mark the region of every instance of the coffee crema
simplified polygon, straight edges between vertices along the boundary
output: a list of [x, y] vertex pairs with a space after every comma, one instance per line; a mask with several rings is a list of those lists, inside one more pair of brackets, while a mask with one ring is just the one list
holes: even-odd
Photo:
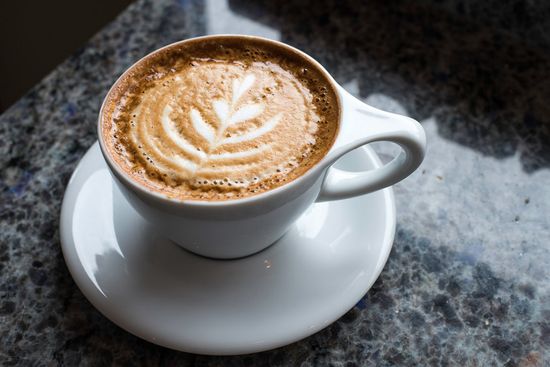
[[297, 53], [258, 39], [237, 39], [230, 37], [219, 37], [208, 40], [195, 40], [174, 45], [156, 52], [133, 66], [108, 95], [102, 114], [101, 132], [109, 154], [130, 177], [147, 188], [181, 200], [225, 200], [245, 197], [264, 192], [290, 182], [303, 174], [323, 157], [332, 145], [337, 131], [339, 114], [337, 98], [331, 84], [317, 66]]

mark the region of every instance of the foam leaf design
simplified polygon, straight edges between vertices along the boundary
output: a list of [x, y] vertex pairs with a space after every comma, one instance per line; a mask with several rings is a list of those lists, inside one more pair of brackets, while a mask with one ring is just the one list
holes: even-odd
[[202, 136], [211, 144], [215, 141], [215, 133], [210, 125], [203, 120], [202, 116], [198, 110], [192, 108], [190, 114], [194, 129]]
[[233, 125], [241, 122], [249, 120], [256, 117], [261, 114], [264, 110], [264, 106], [260, 104], [251, 104], [244, 106], [238, 110], [233, 114], [229, 120], [229, 125]]
[[229, 114], [229, 105], [226, 101], [222, 100], [217, 100], [213, 102], [213, 106], [218, 118], [222, 123], [223, 125], [223, 122], [227, 121]]
[[[209, 172], [231, 168], [235, 172], [251, 166], [255, 163], [248, 163], [243, 166], [231, 161], [236, 159], [240, 160], [256, 156], [270, 147], [269, 143], [256, 148], [241, 151], [212, 154], [215, 149], [226, 144], [233, 144], [253, 140], [273, 130], [280, 121], [284, 114], [280, 113], [270, 118], [258, 127], [233, 136], [226, 137], [226, 130], [232, 126], [259, 117], [265, 110], [265, 105], [258, 103], [246, 104], [237, 108], [239, 100], [253, 85], [256, 79], [253, 74], [248, 74], [241, 80], [234, 80], [232, 86], [232, 95], [230, 101], [220, 99], [212, 101], [212, 108], [218, 120], [216, 124], [205, 121], [200, 111], [194, 108], [190, 109], [189, 116], [194, 130], [209, 143], [208, 149], [200, 150], [179, 134], [175, 124], [170, 117], [173, 107], [167, 106], [163, 112], [162, 119], [162, 125], [164, 130], [171, 139], [187, 153], [198, 159], [200, 163], [184, 162], [185, 158], [173, 163], [193, 173], [198, 171]], [[206, 165], [211, 161], [218, 162], [220, 168]], [[228, 162], [224, 166], [223, 162]]]
[[245, 76], [245, 77], [242, 81], [236, 80], [233, 81], [233, 97], [232, 104], [235, 105], [243, 94], [252, 86], [255, 80], [255, 76], [253, 74], [249, 74]]
[[206, 158], [206, 154], [203, 152], [198, 150], [184, 137], [179, 133], [174, 122], [171, 120], [170, 115], [173, 111], [172, 107], [168, 105], [165, 108], [162, 114], [161, 119], [162, 126], [168, 137], [175, 143], [184, 151], [188, 154], [198, 157], [202, 160], [202, 159]]
[[272, 130], [279, 122], [282, 116], [282, 112], [269, 119], [268, 121], [258, 128], [241, 135], [234, 136], [227, 138], [222, 141], [222, 144], [231, 144], [238, 143], [255, 139], [259, 137]]

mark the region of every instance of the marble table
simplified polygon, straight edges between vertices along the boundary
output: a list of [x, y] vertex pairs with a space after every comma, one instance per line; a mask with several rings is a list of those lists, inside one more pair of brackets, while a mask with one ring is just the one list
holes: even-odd
[[[236, 0], [208, 1], [139, 0], [130, 7], [0, 116], [0, 364], [6, 366], [197, 365], [201, 366], [290, 365], [315, 366], [397, 365], [544, 366], [550, 364], [550, 69], [549, 7], [543, 2], [418, 1], [414, 5], [398, 2], [343, 0], [273, 2]], [[177, 352], [153, 345], [123, 331], [95, 310], [77, 288], [67, 270], [61, 253], [58, 230], [60, 206], [65, 186], [77, 162], [96, 139], [96, 118], [101, 100], [116, 77], [141, 56], [169, 42], [210, 33], [250, 33], [274, 38], [301, 48], [319, 60], [351, 93], [379, 108], [406, 114], [422, 122], [428, 136], [428, 154], [420, 170], [395, 187], [398, 214], [396, 239], [387, 265], [372, 289], [343, 318], [313, 336], [283, 348], [254, 355], [230, 357], [208, 357]], [[393, 153], [393, 146], [381, 145], [376, 147], [384, 160]]]

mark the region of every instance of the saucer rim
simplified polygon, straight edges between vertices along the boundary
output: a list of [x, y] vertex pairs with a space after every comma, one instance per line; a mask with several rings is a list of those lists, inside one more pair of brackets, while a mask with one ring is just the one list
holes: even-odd
[[[242, 355], [256, 353], [274, 349], [288, 345], [308, 337], [320, 331], [335, 322], [355, 306], [360, 299], [367, 293], [379, 277], [388, 259], [392, 249], [396, 231], [396, 208], [394, 194], [391, 187], [380, 190], [384, 196], [385, 230], [383, 235], [384, 241], [379, 247], [376, 266], [369, 280], [354, 297], [348, 297], [346, 302], [340, 303], [338, 309], [334, 308], [331, 317], [313, 328], [303, 328], [302, 332], [277, 338], [263, 344], [253, 346], [231, 347], [224, 350], [215, 350], [210, 347], [202, 345], [191, 345], [185, 342], [181, 343], [176, 340], [156, 337], [136, 324], [130, 324], [119, 318], [109, 310], [104, 298], [89, 277], [83, 267], [76, 250], [76, 243], [72, 235], [73, 219], [71, 215], [74, 211], [74, 207], [79, 191], [75, 185], [75, 181], [83, 167], [90, 163], [94, 163], [94, 159], [103, 159], [99, 150], [99, 145], [97, 140], [84, 154], [74, 170], [67, 184], [61, 207], [59, 228], [61, 248], [66, 265], [77, 286], [87, 300], [106, 318], [127, 332], [151, 343], [182, 352], [219, 356], [228, 355]], [[382, 166], [382, 162], [372, 148], [365, 146], [357, 148], [363, 150], [376, 168]], [[257, 256], [264, 251], [249, 256], [252, 257]], [[96, 152], [99, 157], [93, 157]]]

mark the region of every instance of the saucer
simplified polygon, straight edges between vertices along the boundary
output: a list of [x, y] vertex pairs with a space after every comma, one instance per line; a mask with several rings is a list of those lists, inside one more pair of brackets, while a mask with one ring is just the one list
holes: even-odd
[[[346, 200], [314, 204], [296, 222], [286, 235], [269, 248], [253, 256], [236, 260], [211, 260], [190, 253], [158, 234], [130, 207], [114, 184], [96, 142], [84, 156], [70, 179], [64, 198], [61, 212], [60, 233], [62, 248], [67, 265], [80, 290], [100, 312], [125, 330], [148, 341], [173, 349], [200, 354], [227, 355], [258, 352], [278, 347], [300, 340], [328, 326], [354, 306], [374, 283], [384, 266], [391, 249], [395, 231], [395, 206], [392, 190], [388, 188], [368, 195]], [[369, 148], [361, 148], [350, 153], [336, 164], [342, 169], [361, 170], [377, 167], [381, 164], [376, 154]]]

